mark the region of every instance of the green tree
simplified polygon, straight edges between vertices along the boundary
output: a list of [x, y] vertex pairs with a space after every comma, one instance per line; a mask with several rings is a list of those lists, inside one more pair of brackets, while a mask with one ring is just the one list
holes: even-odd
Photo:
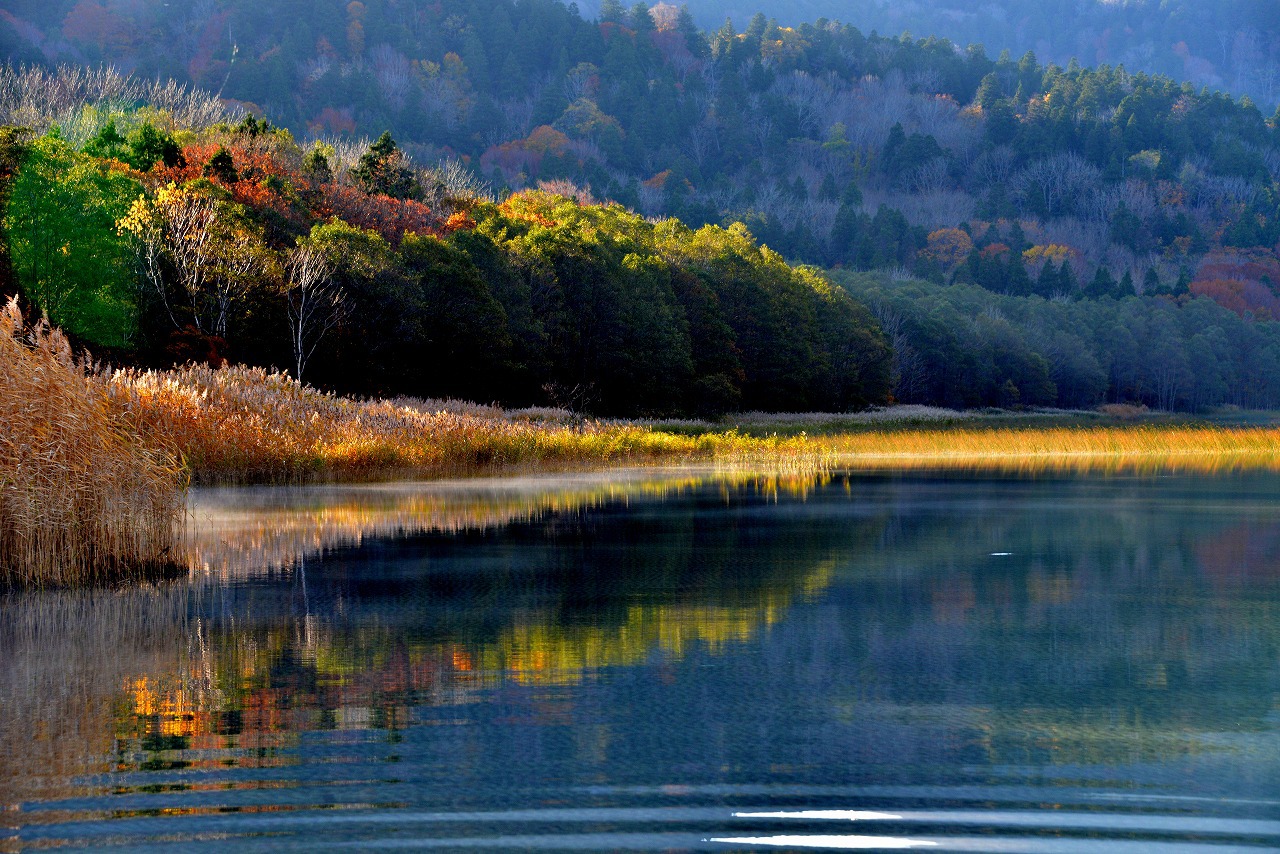
[[141, 125], [135, 133], [131, 135], [129, 142], [129, 150], [125, 158], [128, 163], [141, 171], [148, 171], [157, 163], [163, 163], [166, 167], [185, 166], [185, 160], [181, 148], [172, 136], [155, 128], [150, 122]]
[[412, 170], [406, 164], [404, 156], [389, 132], [384, 132], [360, 158], [356, 166], [351, 169], [351, 176], [362, 189], [371, 194], [380, 194], [400, 199], [419, 198], [422, 192]]
[[128, 345], [135, 331], [138, 312], [132, 254], [128, 241], [117, 232], [116, 220], [124, 215], [142, 188], [128, 176], [74, 150], [61, 140], [47, 135], [31, 143], [12, 183], [3, 221], [14, 271], [24, 296], [55, 324], [90, 342], [115, 347]]
[[416, 358], [425, 366], [424, 386], [432, 395], [487, 400], [503, 395], [505, 377], [511, 370], [512, 342], [504, 309], [491, 292], [480, 272], [464, 251], [436, 237], [407, 234], [398, 249], [405, 271], [420, 291], [427, 312], [422, 321], [423, 341]]

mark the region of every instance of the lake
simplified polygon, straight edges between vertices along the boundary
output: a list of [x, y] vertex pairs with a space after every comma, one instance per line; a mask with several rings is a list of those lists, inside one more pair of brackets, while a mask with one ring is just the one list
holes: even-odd
[[61, 845], [248, 850], [379, 848], [716, 851], [832, 848], [1053, 852], [1275, 849], [1280, 840], [1280, 476], [1023, 476], [838, 473], [819, 477], [652, 470], [420, 484], [193, 490], [190, 576], [120, 589], [9, 592], [0, 599], [0, 851]]

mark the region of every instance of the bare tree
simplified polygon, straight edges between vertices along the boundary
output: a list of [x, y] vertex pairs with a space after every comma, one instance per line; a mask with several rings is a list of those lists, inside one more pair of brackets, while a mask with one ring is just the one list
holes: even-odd
[[1018, 157], [1009, 146], [1001, 145], [990, 151], [983, 151], [973, 163], [973, 168], [970, 172], [974, 181], [981, 187], [988, 187], [994, 184], [1002, 184], [1007, 183], [1014, 173], [1014, 167], [1018, 161]]
[[718, 152], [720, 147], [717, 123], [713, 112], [709, 113], [698, 123], [690, 128], [689, 134], [690, 140], [690, 152], [697, 164], [701, 167], [712, 152]]
[[879, 303], [873, 310], [890, 344], [892, 355], [890, 370], [890, 386], [895, 400], [902, 402], [912, 401], [922, 391], [927, 378], [927, 368], [922, 357], [912, 346], [906, 331], [904, 319], [901, 313], [884, 303]]
[[398, 109], [402, 108], [413, 84], [413, 73], [412, 64], [403, 54], [386, 44], [380, 44], [371, 51], [374, 78], [382, 95], [387, 101]]
[[1051, 218], [1061, 213], [1067, 206], [1068, 199], [1081, 197], [1099, 183], [1101, 175], [1099, 170], [1083, 158], [1072, 152], [1065, 152], [1032, 163], [1020, 173], [1016, 182], [1016, 194], [1025, 200], [1036, 198], [1042, 203], [1045, 216]]
[[582, 62], [566, 73], [563, 85], [563, 93], [566, 100], [570, 103], [582, 98], [593, 98], [599, 83], [599, 69], [591, 63]]
[[143, 274], [160, 298], [169, 318], [178, 329], [182, 326], [165, 276], [171, 270], [175, 279], [177, 299], [184, 303], [191, 322], [199, 332], [225, 339], [231, 312], [243, 299], [263, 269], [263, 259], [253, 238], [227, 216], [224, 204], [213, 197], [171, 185], [158, 191], [154, 200], [138, 199], [118, 225], [122, 232], [130, 234], [138, 241]]
[[949, 183], [948, 166], [946, 159], [942, 157], [936, 157], [922, 164], [911, 172], [908, 180], [911, 187], [915, 192], [924, 195], [942, 192], [947, 188]]
[[302, 381], [305, 367], [324, 335], [342, 320], [346, 313], [345, 291], [333, 278], [333, 265], [322, 250], [309, 241], [299, 241], [298, 245], [288, 251], [285, 262], [287, 306], [291, 341], [296, 368], [296, 380]]

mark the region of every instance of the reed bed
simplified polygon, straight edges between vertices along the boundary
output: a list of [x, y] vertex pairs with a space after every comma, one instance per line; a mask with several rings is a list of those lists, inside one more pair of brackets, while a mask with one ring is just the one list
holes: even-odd
[[0, 314], [0, 583], [75, 584], [103, 580], [146, 569], [171, 565], [183, 514], [184, 473], [173, 456], [145, 446], [117, 415], [101, 387], [74, 361], [66, 338], [43, 322], [30, 328], [25, 324], [16, 299], [10, 300]]
[[193, 477], [200, 482], [286, 482], [318, 479], [367, 480], [401, 474], [433, 476], [520, 467], [638, 464], [679, 459], [712, 459], [719, 451], [736, 446], [744, 451], [770, 444], [782, 448], [787, 440], [760, 441], [730, 433], [682, 436], [637, 425], [597, 422], [570, 424], [543, 423], [485, 408], [475, 409], [407, 399], [362, 401], [325, 394], [297, 383], [286, 375], [255, 368], [191, 366], [164, 372], [118, 371], [103, 379], [115, 407], [148, 440], [182, 455]]
[[255, 368], [191, 366], [164, 372], [119, 371], [101, 378], [114, 407], [146, 440], [182, 456], [192, 476], [199, 482], [302, 482], [312, 480], [372, 480], [404, 475], [428, 477], [493, 471], [692, 462], [710, 463], [725, 471], [761, 470], [781, 474], [819, 473], [836, 467], [974, 469], [1012, 471], [1220, 471], [1228, 469], [1280, 469], [1280, 431], [1273, 427], [1228, 427], [1173, 423], [1077, 426], [982, 424], [980, 418], [904, 425], [897, 418], [825, 435], [751, 435], [712, 428], [676, 431], [637, 422], [568, 421], [449, 401], [358, 400], [322, 393], [280, 374]]
[[985, 428], [973, 427], [944, 429], [850, 433], [813, 439], [815, 454], [835, 464], [875, 469], [918, 469], [925, 468], [1015, 472], [1108, 473], [1217, 473], [1248, 470], [1280, 471], [1280, 427], [1227, 427], [1191, 424], [1157, 424], [1153, 425], [1118, 426]]

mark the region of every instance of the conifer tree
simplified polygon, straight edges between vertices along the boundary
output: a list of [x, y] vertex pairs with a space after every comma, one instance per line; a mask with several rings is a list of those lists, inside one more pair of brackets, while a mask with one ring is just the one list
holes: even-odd
[[351, 175], [362, 189], [371, 194], [379, 194], [401, 199], [415, 198], [422, 193], [411, 169], [404, 165], [404, 157], [388, 130], [384, 132], [361, 157], [357, 165], [351, 169]]

